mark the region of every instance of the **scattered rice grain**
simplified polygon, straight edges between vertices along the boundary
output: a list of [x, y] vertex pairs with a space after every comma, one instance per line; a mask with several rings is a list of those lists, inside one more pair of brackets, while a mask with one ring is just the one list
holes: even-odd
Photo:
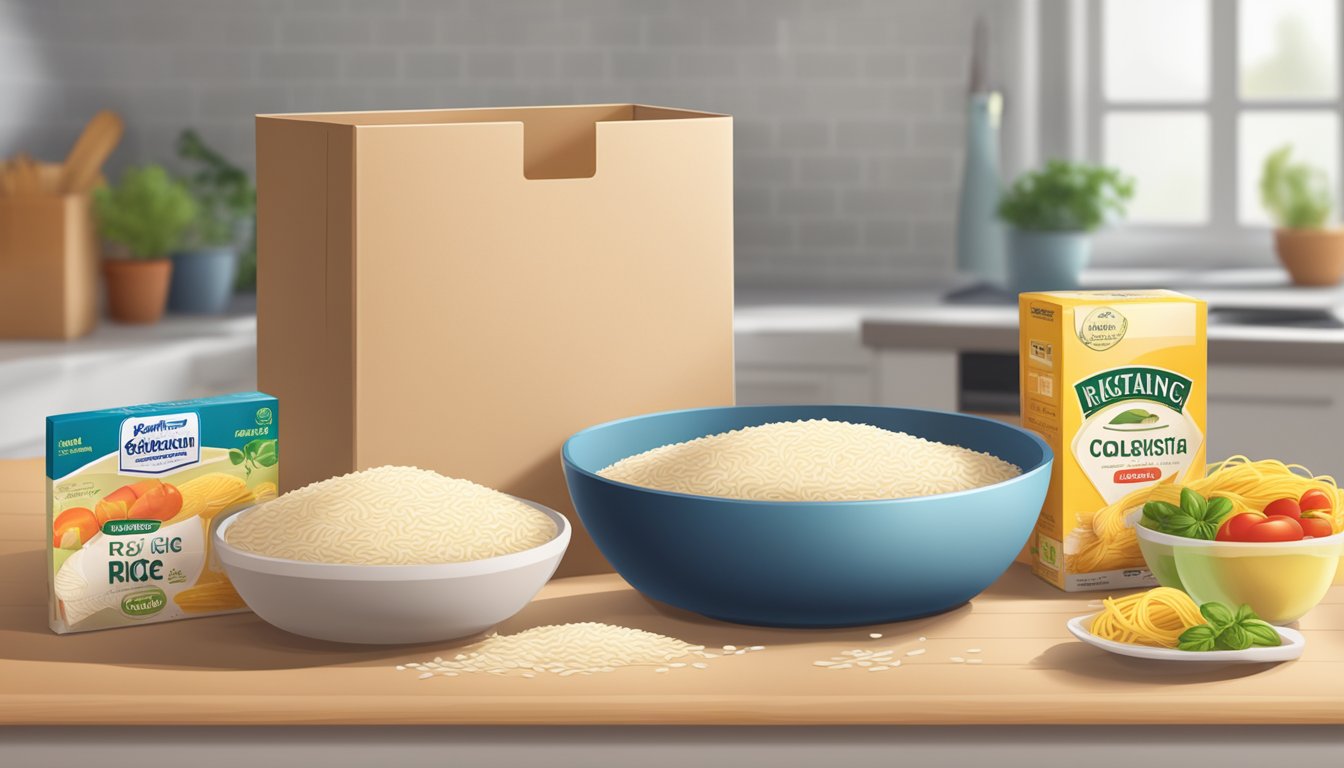
[[[450, 676], [467, 673], [530, 677], [546, 672], [564, 677], [614, 671], [619, 667], [637, 666], [656, 667], [657, 671], [666, 672], [674, 668], [685, 668], [693, 660], [697, 668], [707, 668], [699, 659], [715, 658], [721, 655], [704, 652], [703, 646], [692, 645], [681, 640], [636, 629], [589, 622], [537, 627], [512, 635], [493, 634], [461, 651], [450, 662], [439, 656], [426, 663], [408, 662], [396, 667], [398, 671], [412, 670], [420, 673], [421, 680], [437, 675]], [[729, 654], [746, 653], [745, 648]]]

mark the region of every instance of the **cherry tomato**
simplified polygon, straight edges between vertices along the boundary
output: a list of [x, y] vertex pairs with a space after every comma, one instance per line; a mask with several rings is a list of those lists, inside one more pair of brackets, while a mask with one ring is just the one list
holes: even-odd
[[1304, 535], [1313, 538], [1321, 538], [1329, 536], [1333, 534], [1333, 528], [1330, 521], [1325, 518], [1312, 515], [1304, 515], [1300, 521], [1300, 525], [1304, 531]]
[[1253, 526], [1268, 519], [1263, 513], [1247, 512], [1235, 515], [1226, 520], [1219, 529], [1215, 539], [1219, 541], [1246, 541], [1246, 531]]
[[1302, 515], [1302, 509], [1297, 500], [1289, 498], [1281, 498], [1269, 503], [1264, 509], [1264, 514], [1268, 516], [1284, 516], [1296, 519], [1300, 519]]
[[1334, 506], [1330, 497], [1325, 492], [1314, 489], [1305, 492], [1299, 501], [1300, 509], [1304, 512], [1316, 511], [1327, 512], [1332, 512]]
[[1304, 534], [1302, 526], [1297, 519], [1284, 515], [1274, 515], [1248, 528], [1242, 541], [1253, 542], [1278, 542], [1297, 541], [1302, 539]]

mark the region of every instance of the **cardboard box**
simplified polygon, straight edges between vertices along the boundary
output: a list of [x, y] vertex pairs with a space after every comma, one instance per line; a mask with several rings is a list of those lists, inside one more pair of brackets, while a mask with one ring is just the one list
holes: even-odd
[[70, 339], [85, 335], [97, 324], [98, 267], [95, 228], [87, 195], [0, 196], [0, 339]]
[[1034, 573], [1064, 590], [1120, 589], [1156, 585], [1125, 517], [1141, 507], [1151, 486], [1164, 482], [1182, 483], [1204, 473], [1207, 429], [1207, 309], [1204, 302], [1169, 291], [1081, 291], [1021, 294], [1020, 301], [1021, 414], [1023, 426], [1038, 432], [1055, 453], [1050, 487], [1031, 543]]
[[479, 483], [559, 509], [576, 524], [561, 576], [610, 570], [573, 514], [558, 458], [563, 439], [593, 423], [660, 410], [733, 403], [732, 125], [729, 116], [620, 103], [620, 105], [258, 116], [257, 124], [259, 224], [258, 384], [281, 399], [287, 418], [285, 490], [350, 471], [386, 464], [415, 465]]

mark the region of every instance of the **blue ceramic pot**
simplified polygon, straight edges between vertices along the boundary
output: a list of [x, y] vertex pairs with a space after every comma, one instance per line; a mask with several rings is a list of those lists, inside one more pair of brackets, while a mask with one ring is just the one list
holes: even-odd
[[1078, 231], [1032, 231], [1013, 229], [1010, 234], [1008, 261], [1008, 286], [1013, 293], [1036, 291], [1075, 290], [1079, 287], [1079, 275], [1090, 259], [1090, 238], [1087, 233]]
[[[1031, 432], [993, 420], [949, 412], [867, 406], [756, 406], [711, 408], [649, 414], [595, 426], [573, 435], [562, 448], [563, 467], [576, 511], [603, 555], [632, 586], [655, 600], [718, 619], [740, 623], [790, 627], [828, 627], [873, 624], [934, 614], [961, 606], [996, 580], [1011, 564], [1032, 531], [1046, 494], [1053, 457], [1048, 445]], [[1021, 467], [1021, 477], [970, 491], [915, 498], [842, 502], [769, 502], [706, 497], [659, 491], [608, 480], [595, 473], [620, 459], [669, 443], [771, 422], [821, 418], [869, 424], [996, 455]]]
[[183, 250], [172, 255], [174, 264], [169, 299], [169, 308], [172, 312], [195, 314], [221, 314], [227, 309], [233, 290], [238, 261], [238, 251], [230, 246]]

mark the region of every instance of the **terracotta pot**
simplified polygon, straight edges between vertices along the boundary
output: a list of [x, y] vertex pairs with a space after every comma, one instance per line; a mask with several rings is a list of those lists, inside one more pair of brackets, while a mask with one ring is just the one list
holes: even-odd
[[172, 260], [165, 258], [151, 260], [129, 259], [106, 259], [103, 263], [108, 290], [109, 315], [116, 322], [135, 324], [153, 324], [162, 317], [167, 301], [172, 270]]
[[1344, 276], [1344, 229], [1291, 230], [1278, 228], [1275, 232], [1275, 246], [1278, 257], [1289, 274], [1294, 284], [1305, 286], [1330, 286], [1338, 284]]

